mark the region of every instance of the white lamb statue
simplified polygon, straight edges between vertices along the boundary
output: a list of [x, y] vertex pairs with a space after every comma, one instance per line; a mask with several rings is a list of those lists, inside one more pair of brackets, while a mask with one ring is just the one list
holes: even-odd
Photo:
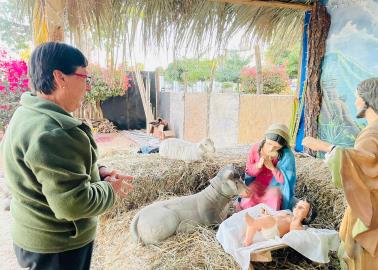
[[172, 159], [182, 160], [186, 162], [197, 161], [202, 160], [209, 154], [215, 152], [214, 142], [209, 138], [204, 139], [198, 143], [193, 143], [179, 139], [174, 138], [170, 138], [165, 140], [160, 144], [159, 151], [160, 156]]

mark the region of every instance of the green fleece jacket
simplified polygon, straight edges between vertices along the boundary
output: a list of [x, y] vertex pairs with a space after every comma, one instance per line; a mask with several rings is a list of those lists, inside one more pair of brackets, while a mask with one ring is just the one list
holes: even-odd
[[25, 93], [21, 98], [21, 106], [16, 111], [7, 129], [0, 148], [5, 170], [6, 183], [12, 195], [11, 209], [12, 221], [12, 236], [15, 244], [29, 251], [41, 253], [55, 253], [79, 248], [94, 240], [97, 226], [97, 217], [114, 205], [115, 195], [109, 183], [100, 180], [97, 164], [97, 147], [88, 126], [73, 117], [53, 102], [40, 98], [29, 93]]

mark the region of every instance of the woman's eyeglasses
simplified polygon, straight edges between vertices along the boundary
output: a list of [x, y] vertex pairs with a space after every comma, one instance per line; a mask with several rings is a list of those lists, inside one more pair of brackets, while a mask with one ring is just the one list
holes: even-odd
[[84, 74], [77, 73], [73, 73], [73, 75], [75, 75], [79, 77], [84, 78], [86, 79], [86, 83], [89, 85], [90, 85], [92, 81], [92, 77], [88, 75]]

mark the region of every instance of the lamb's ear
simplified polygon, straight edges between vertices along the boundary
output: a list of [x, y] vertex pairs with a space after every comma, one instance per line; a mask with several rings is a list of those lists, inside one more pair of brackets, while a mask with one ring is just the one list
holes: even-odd
[[222, 192], [227, 195], [230, 196], [232, 196], [238, 194], [238, 190], [236, 184], [231, 180], [227, 180], [227, 181], [222, 183], [221, 188]]
[[227, 165], [223, 170], [221, 175], [222, 179], [233, 179], [234, 174], [234, 170], [232, 166], [233, 165]]

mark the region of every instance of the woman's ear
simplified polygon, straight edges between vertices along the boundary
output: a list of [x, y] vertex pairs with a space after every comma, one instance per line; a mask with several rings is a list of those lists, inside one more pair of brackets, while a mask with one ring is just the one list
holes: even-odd
[[66, 84], [64, 75], [61, 71], [57, 70], [54, 70], [53, 73], [54, 80], [57, 88], [65, 88], [65, 84]]

